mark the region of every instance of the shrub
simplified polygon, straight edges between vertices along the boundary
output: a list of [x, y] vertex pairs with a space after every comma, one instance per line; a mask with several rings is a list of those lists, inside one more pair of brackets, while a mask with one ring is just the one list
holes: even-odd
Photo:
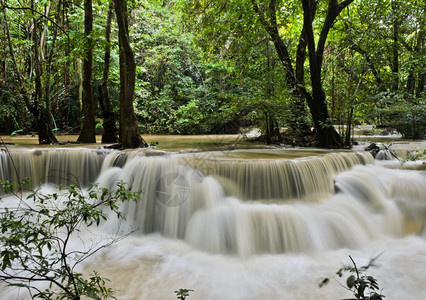
[[[113, 297], [113, 291], [106, 286], [106, 280], [95, 271], [89, 276], [85, 276], [77, 271], [77, 267], [84, 261], [100, 250], [120, 240], [123, 236], [111, 236], [98, 242], [93, 242], [82, 250], [72, 248], [70, 240], [90, 226], [99, 226], [101, 222], [108, 220], [108, 214], [104, 211], [106, 207], [119, 218], [124, 218], [119, 210], [119, 203], [125, 201], [135, 201], [139, 200], [139, 194], [127, 191], [124, 184], [120, 182], [114, 191], [99, 187], [95, 185], [85, 191], [74, 185], [50, 194], [45, 194], [38, 190], [32, 191], [25, 199], [21, 191], [23, 187], [29, 186], [29, 180], [25, 180], [17, 184], [6, 181], [0, 182], [0, 187], [3, 192], [14, 196], [15, 200], [13, 204], [2, 205], [0, 209], [0, 281], [11, 287], [19, 287], [27, 289], [33, 298], [48, 299], [80, 299], [81, 295], [93, 299], [104, 299]], [[40, 288], [39, 282], [47, 284], [47, 288]], [[0, 201], [5, 202], [3, 197]]]

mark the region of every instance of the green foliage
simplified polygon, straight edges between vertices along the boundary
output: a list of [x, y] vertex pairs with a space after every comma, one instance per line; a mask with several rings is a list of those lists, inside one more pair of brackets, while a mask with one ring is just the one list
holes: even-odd
[[[63, 132], [78, 131], [80, 124], [81, 109], [80, 104], [81, 92], [80, 87], [81, 83], [82, 61], [84, 57], [86, 42], [83, 25], [84, 11], [79, 3], [72, 2], [60, 6], [61, 11], [58, 15], [58, 1], [34, 1], [32, 10], [27, 2], [12, 0], [7, 2], [6, 14], [13, 50], [9, 49], [5, 32], [3, 14], [0, 20], [1, 37], [0, 64], [0, 126], [2, 133], [9, 133], [21, 128], [25, 133], [30, 132], [36, 128], [37, 117], [27, 104], [39, 109], [50, 108], [58, 130]], [[104, 27], [109, 1], [98, 1], [93, 5], [96, 15], [94, 27], [91, 37], [96, 46], [94, 53], [94, 80], [102, 77], [103, 60], [105, 41], [104, 37], [105, 31]], [[110, 85], [113, 94], [117, 92], [118, 81], [118, 61], [117, 48], [112, 47], [112, 55]], [[22, 90], [26, 91], [29, 103], [23, 102]], [[10, 56], [13, 52], [16, 63], [16, 69]], [[21, 79], [16, 81], [16, 70], [20, 74]], [[54, 44], [55, 30], [59, 30]], [[51, 70], [48, 78], [47, 67]]]
[[376, 96], [381, 98], [380, 99], [377, 104], [377, 109], [376, 113], [378, 118], [383, 126], [396, 130], [402, 134], [403, 138], [416, 139], [423, 138], [426, 134], [426, 100], [423, 98], [417, 98], [405, 93], [382, 93]]
[[[265, 37], [265, 33], [253, 11], [252, 4], [246, 1], [217, 1], [213, 2], [195, 0], [191, 1], [178, 1], [176, 6], [181, 15], [183, 25], [185, 29], [193, 30], [193, 43], [203, 50], [203, 58], [216, 68], [210, 73], [210, 65], [205, 69], [204, 84], [206, 93], [204, 97], [216, 104], [211, 106], [215, 113], [208, 119], [219, 121], [219, 124], [223, 124], [223, 120], [232, 121], [240, 126], [254, 126], [261, 129], [266, 136], [276, 135], [278, 129], [293, 121], [291, 108], [289, 104], [290, 93], [287, 89], [282, 71], [282, 67], [279, 62], [272, 43]], [[290, 27], [289, 20], [284, 16], [280, 20]], [[282, 9], [283, 14], [289, 13], [291, 9], [287, 10]], [[203, 75], [203, 64], [199, 69]]]
[[0, 112], [0, 134], [10, 134], [15, 131], [21, 129], [26, 131], [30, 129], [31, 121], [27, 110], [25, 110], [22, 99], [19, 94], [16, 93], [14, 89], [14, 82], [12, 79], [13, 75], [6, 67], [9, 62], [8, 58], [2, 58], [7, 55], [3, 51], [7, 49], [0, 49], [0, 61], [5, 64], [0, 63]]
[[[54, 193], [48, 194], [43, 193], [39, 190], [32, 191], [25, 199], [22, 195], [22, 189], [28, 186], [30, 180], [25, 180], [17, 184], [7, 181], [0, 182], [0, 187], [3, 192], [8, 194], [7, 200], [3, 197], [0, 212], [0, 243], [1, 247], [0, 258], [0, 281], [11, 287], [18, 287], [27, 289], [33, 298], [48, 299], [80, 299], [81, 295], [93, 299], [109, 299], [113, 296], [113, 292], [106, 284], [106, 279], [102, 278], [95, 270], [89, 276], [78, 273], [78, 266], [84, 261], [98, 251], [116, 242], [123, 237], [107, 237], [100, 239], [86, 238], [83, 249], [74, 249], [70, 242], [72, 238], [80, 238], [80, 234], [94, 234], [85, 229], [92, 226], [98, 226], [110, 217], [106, 210], [120, 218], [124, 218], [119, 209], [119, 203], [126, 201], [138, 201], [139, 194], [127, 191], [124, 183], [120, 182], [114, 191], [94, 186], [85, 191], [73, 185]], [[47, 284], [48, 288], [40, 288], [39, 282]]]
[[[187, 0], [161, 1], [138, 0], [129, 2], [133, 12], [129, 17], [130, 35], [138, 66], [136, 83], [135, 108], [141, 131], [149, 133], [191, 134], [213, 133], [234, 123], [238, 126], [256, 126], [266, 135], [280, 128], [289, 128], [297, 135], [304, 131], [297, 128], [310, 123], [311, 119], [305, 112], [291, 104], [294, 87], [287, 86], [281, 63], [265, 30], [253, 8], [254, 2], [262, 13], [268, 10], [268, 1]], [[354, 1], [339, 16], [328, 36], [323, 58], [322, 73], [328, 108], [334, 125], [340, 127], [340, 135], [346, 135], [347, 124], [377, 123], [399, 131], [407, 138], [422, 138], [425, 130], [424, 72], [426, 63], [424, 52], [424, 6], [413, 0], [373, 0], [369, 1]], [[84, 12], [79, 2], [67, 2], [57, 15], [58, 1], [34, 1], [34, 12], [23, 1], [9, 0], [5, 11], [18, 73], [22, 80], [17, 80], [7, 41], [6, 26], [2, 15], [0, 22], [0, 126], [2, 133], [8, 134], [21, 129], [26, 133], [34, 129], [37, 118], [25, 104], [22, 89], [28, 93], [30, 103], [41, 108], [50, 108], [58, 130], [64, 132], [75, 132], [79, 130], [81, 114], [81, 75], [85, 44], [83, 29]], [[302, 8], [298, 0], [276, 1], [276, 15], [279, 33], [289, 52], [290, 58], [295, 58], [300, 34], [303, 26]], [[93, 73], [95, 96], [103, 72], [105, 43], [104, 30], [109, 1], [98, 1], [93, 4], [96, 15], [92, 37], [95, 43]], [[118, 111], [119, 71], [117, 28], [113, 21], [111, 40], [111, 63], [109, 81], [109, 90], [114, 109]], [[316, 1], [317, 9], [313, 29], [318, 34], [324, 20], [323, 15], [327, 8], [327, 1]], [[308, 59], [303, 65], [306, 91], [311, 94]], [[61, 26], [54, 46], [53, 39], [56, 26], [49, 18]], [[36, 79], [40, 79], [41, 88], [36, 89]], [[52, 50], [52, 60], [47, 60]], [[49, 79], [47, 67], [51, 70]], [[97, 116], [102, 117], [98, 109]]]
[[144, 10], [139, 10], [135, 20], [137, 26], [132, 27], [133, 33], [139, 37], [135, 44], [135, 53], [138, 66], [138, 79], [136, 91], [136, 112], [142, 131], [152, 133], [196, 134], [213, 132], [218, 125], [233, 119], [235, 111], [223, 110], [223, 106], [234, 99], [239, 90], [235, 83], [234, 68], [225, 60], [205, 60], [201, 51], [194, 43], [194, 35], [190, 32], [182, 32], [179, 23], [177, 16], [172, 7], [153, 1], [144, 6]]
[[401, 164], [403, 164], [410, 161], [421, 161], [422, 163], [422, 165], [426, 166], [426, 149], [416, 149], [411, 151], [410, 151], [407, 156], [407, 157], [401, 160]]
[[362, 1], [354, 1], [349, 8], [343, 12], [330, 35], [328, 49], [328, 55], [324, 57], [326, 65], [326, 74], [325, 87], [330, 100], [331, 115], [336, 125], [341, 126], [341, 135], [345, 134], [344, 129], [346, 124], [375, 124], [387, 127], [392, 131], [397, 130], [406, 138], [418, 138], [424, 135], [425, 128], [424, 121], [424, 71], [425, 67], [424, 44], [424, 20], [421, 16], [424, 12], [424, 6], [417, 1], [407, 0], [389, 0], [381, 1], [373, 0], [368, 2]]
[[[349, 256], [353, 266], [345, 266], [339, 269], [336, 273], [340, 278], [343, 277], [344, 274], [349, 273], [349, 275], [346, 279], [346, 286], [345, 288], [353, 293], [354, 297], [349, 299], [374, 300], [382, 300], [386, 297], [381, 294], [377, 279], [371, 276], [364, 273], [371, 267], [375, 266], [375, 261], [380, 255], [370, 260], [370, 261], [367, 265], [358, 268], [355, 262], [351, 256]], [[319, 287], [323, 287], [330, 282], [329, 278], [325, 278], [320, 281]]]
[[185, 289], [181, 288], [178, 290], [174, 291], [174, 292], [179, 300], [184, 300], [189, 296], [189, 292], [193, 292], [193, 290], [191, 289]]
[[19, 130], [16, 130], [11, 133], [10, 132], [10, 136], [13, 136], [11, 137], [18, 135], [18, 134], [23, 132], [23, 130], [21, 129], [17, 129]]

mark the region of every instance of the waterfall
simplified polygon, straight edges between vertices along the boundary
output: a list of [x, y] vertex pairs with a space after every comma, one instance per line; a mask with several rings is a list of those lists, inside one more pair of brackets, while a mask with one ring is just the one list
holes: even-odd
[[[302, 158], [248, 159], [233, 152], [171, 153], [149, 149], [124, 151], [93, 149], [45, 149], [29, 150], [13, 149], [8, 153], [0, 150], [0, 179], [33, 178], [34, 186], [49, 182], [60, 184], [78, 183], [85, 186], [93, 182], [113, 190], [118, 181], [124, 181], [132, 191], [141, 192], [141, 200], [137, 202], [124, 202], [120, 208], [126, 219], [119, 222], [106, 222], [99, 230], [99, 234], [133, 231], [132, 235], [94, 256], [86, 262], [87, 270], [97, 269], [104, 276], [110, 279], [119, 299], [175, 299], [173, 291], [182, 288], [195, 289], [190, 299], [313, 299], [350, 298], [351, 294], [337, 284], [320, 290], [317, 284], [321, 277], [334, 275], [351, 254], [360, 266], [383, 251], [379, 268], [373, 271], [387, 299], [425, 299], [423, 265], [426, 261], [425, 221], [426, 217], [426, 176], [424, 172], [383, 167], [382, 163], [377, 163], [368, 152], [352, 152], [332, 153]], [[0, 286], [0, 297], [13, 298], [26, 298]], [[79, 237], [74, 242], [80, 248], [83, 238]], [[54, 189], [49, 185], [41, 189]]]
[[[219, 179], [223, 185], [232, 187], [236, 196], [243, 199], [254, 200], [275, 200], [282, 201], [295, 199], [304, 199], [307, 201], [317, 201], [328, 196], [334, 192], [333, 179], [336, 174], [348, 170], [353, 166], [357, 164], [361, 164], [374, 163], [374, 160], [369, 153], [345, 153], [347, 154], [327, 155], [291, 160], [287, 159], [265, 160], [225, 160], [221, 159], [203, 161], [206, 165], [207, 175], [211, 175]], [[194, 157], [190, 164], [196, 167], [196, 163], [200, 161], [199, 157]]]
[[[133, 191], [142, 191], [142, 201], [135, 203], [125, 203], [122, 208], [127, 220], [124, 226], [144, 233], [159, 232], [166, 236], [185, 240], [188, 244], [208, 252], [226, 254], [235, 254], [242, 257], [262, 253], [275, 253], [317, 251], [348, 247], [357, 247], [384, 233], [400, 236], [405, 232], [404, 221], [398, 207], [396, 183], [402, 186], [403, 178], [389, 184], [389, 178], [393, 178], [392, 171], [369, 165], [372, 161], [368, 153], [352, 153], [325, 155], [320, 157], [289, 160], [214, 160], [206, 160], [204, 174], [194, 168], [199, 158], [195, 155], [145, 155], [141, 152], [127, 159], [122, 168], [116, 167], [116, 158], [123, 159], [123, 153], [111, 153], [103, 167], [104, 173], [98, 179], [99, 185], [111, 188], [119, 180], [126, 182]], [[409, 201], [413, 202], [424, 189], [421, 184], [414, 185], [410, 178], [411, 194]], [[368, 164], [364, 167], [358, 166], [350, 171], [357, 164]], [[164, 195], [172, 202], [161, 200]], [[424, 178], [418, 175], [420, 183]]]
[[52, 149], [36, 149], [32, 150], [22, 149], [11, 149], [7, 152], [1, 150], [0, 163], [0, 174], [5, 173], [4, 179], [10, 179], [18, 181], [28, 177], [32, 178], [33, 188], [45, 183], [64, 184], [62, 185], [76, 184], [82, 186], [87, 186], [95, 181], [100, 172], [103, 161], [109, 151], [97, 149], [93, 150], [73, 148], [74, 149]]
[[377, 153], [376, 158], [378, 160], [396, 160], [397, 158], [396, 154], [391, 150], [387, 149], [382, 149]]
[[139, 151], [126, 152], [116, 151], [109, 153], [103, 164], [102, 170], [115, 166], [123, 167], [127, 161], [144, 164], [136, 161], [138, 158], [145, 161], [145, 157], [153, 157], [162, 162], [166, 157], [167, 163], [185, 165], [193, 168], [192, 172], [202, 176], [211, 176], [217, 179], [226, 190], [226, 192], [246, 200], [277, 200], [281, 201], [290, 200], [295, 198], [313, 202], [330, 195], [334, 191], [333, 178], [336, 174], [345, 171], [358, 164], [371, 164], [375, 161], [368, 152], [331, 154], [300, 159], [259, 159], [255, 160], [245, 159], [224, 159], [214, 152], [208, 152], [172, 155], [161, 152]]
[[317, 204], [307, 203], [278, 204], [252, 203], [246, 204], [236, 199], [228, 199], [213, 208], [197, 212], [189, 223], [186, 238], [189, 244], [206, 251], [217, 253], [235, 253], [242, 257], [259, 253], [312, 252], [348, 247], [359, 247], [382, 235], [401, 236], [406, 232], [423, 232], [426, 215], [426, 202], [424, 196], [425, 191], [425, 175], [408, 171], [404, 177], [399, 170], [383, 170], [381, 167], [371, 166], [358, 166], [335, 177], [337, 193]]
[[[231, 254], [243, 257], [261, 253], [312, 252], [348, 247], [359, 247], [384, 234], [399, 236], [414, 229], [408, 229], [410, 223], [415, 224], [417, 233], [422, 231], [426, 205], [420, 200], [425, 192], [424, 177], [421, 173], [413, 173], [406, 177], [400, 174], [401, 170], [387, 170], [373, 165], [369, 153], [355, 153], [333, 154], [302, 159], [244, 160], [211, 159], [203, 161], [205, 168], [194, 169], [200, 161], [198, 155], [156, 155], [139, 152], [127, 157], [122, 168], [116, 167], [117, 158], [123, 162], [123, 153], [110, 153], [103, 167], [104, 172], [97, 181], [103, 186], [112, 187], [118, 179], [126, 182], [133, 191], [142, 191], [142, 200], [138, 203], [125, 203], [122, 208], [127, 220], [124, 226], [145, 233], [159, 232], [168, 237], [182, 239], [194, 247], [212, 253]], [[410, 192], [402, 187], [410, 185]]]
[[11, 173], [11, 166], [9, 161], [7, 152], [2, 149], [0, 149], [0, 180], [5, 180], [11, 178], [10, 171]]

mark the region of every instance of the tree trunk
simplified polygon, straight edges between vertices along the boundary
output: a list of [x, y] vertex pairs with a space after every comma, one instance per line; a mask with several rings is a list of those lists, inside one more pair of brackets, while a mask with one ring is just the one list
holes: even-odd
[[[303, 93], [300, 88], [301, 82], [298, 82], [299, 76], [296, 75], [292, 63], [288, 49], [284, 42], [281, 38], [278, 31], [278, 26], [276, 18], [276, 0], [271, 0], [268, 7], [268, 17], [263, 13], [258, 6], [255, 0], [252, 0], [252, 5], [254, 10], [257, 15], [259, 20], [269, 35], [271, 40], [273, 43], [279, 59], [284, 69], [284, 73], [288, 87], [290, 88], [294, 97], [291, 103], [291, 120], [290, 128], [293, 133], [302, 136], [310, 132], [310, 127], [306, 122], [304, 116], [306, 116], [305, 98]], [[303, 46], [301, 51], [298, 47], [298, 57], [302, 63], [302, 70], [297, 69], [296, 72], [303, 72], [303, 64], [304, 60], [303, 51]], [[302, 73], [301, 79], [303, 82], [303, 73]]]
[[[315, 49], [315, 43], [312, 26], [312, 22], [315, 15], [316, 7], [316, 2], [311, 0], [303, 0], [304, 18], [304, 26], [300, 36], [299, 43], [296, 55], [296, 73], [293, 67], [291, 59], [286, 45], [279, 35], [276, 17], [276, 0], [270, 0], [268, 8], [268, 20], [260, 10], [255, 0], [251, 0], [254, 10], [258, 16], [259, 20], [265, 28], [274, 44], [278, 56], [283, 65], [287, 83], [292, 90], [296, 100], [293, 109], [293, 114], [298, 116], [299, 121], [295, 125], [298, 131], [307, 126], [300, 117], [305, 115], [304, 100], [306, 100], [313, 120], [316, 134], [317, 146], [325, 148], [341, 148], [343, 144], [340, 136], [331, 124], [326, 103], [325, 93], [322, 88], [321, 70], [322, 58], [324, 50], [325, 41], [329, 31], [335, 19], [342, 9], [351, 3], [354, 0], [347, 0], [338, 5], [336, 0], [330, 0], [329, 7], [318, 44], [318, 50]], [[304, 82], [304, 64], [306, 56], [306, 47], [308, 47], [309, 53], [310, 70], [312, 90], [312, 95], [307, 92]]]
[[105, 38], [106, 42], [104, 59], [104, 63], [103, 78], [102, 83], [99, 88], [99, 96], [98, 100], [102, 110], [103, 124], [103, 128], [102, 143], [117, 143], [118, 141], [117, 131], [116, 124], [116, 120], [111, 101], [109, 97], [108, 89], [108, 85], [110, 62], [110, 46], [111, 24], [113, 5], [110, 3], [107, 16], [107, 20]]
[[[50, 44], [50, 50], [47, 62], [46, 63], [46, 71], [44, 87], [45, 89], [44, 99], [45, 105], [45, 109], [41, 113], [41, 120], [44, 120], [44, 124], [40, 124], [40, 127], [47, 127], [46, 130], [47, 132], [45, 133], [49, 138], [50, 141], [57, 143], [57, 140], [53, 133], [52, 126], [52, 116], [51, 111], [52, 113], [51, 96], [51, 88], [50, 84], [51, 80], [51, 66], [57, 38], [58, 32], [58, 28], [56, 25], [54, 28], [53, 38]], [[60, 11], [62, 4], [61, 0], [58, 3], [56, 11], [56, 19], [58, 20], [60, 15]]]
[[93, 25], [92, 4], [92, 0], [85, 0], [84, 5], [85, 16], [84, 20], [85, 46], [85, 55], [83, 63], [83, 95], [82, 99], [83, 104], [84, 120], [80, 136], [78, 137], [78, 141], [84, 143], [96, 143], [95, 130], [95, 112], [92, 79], [93, 44], [92, 36]]
[[[417, 86], [415, 94], [416, 97], [420, 97], [423, 92], [424, 94], [425, 88], [425, 73], [426, 73], [424, 68], [420, 68], [418, 72]], [[417, 53], [424, 53], [424, 27], [421, 27], [417, 41], [416, 50]]]
[[392, 91], [397, 91], [399, 87], [399, 44], [398, 46], [399, 27], [398, 6], [397, 0], [393, 0], [391, 4], [393, 21], [393, 54], [392, 67], [391, 67], [393, 74], [394, 79], [393, 77]]
[[337, 1], [333, 0], [329, 1], [327, 15], [322, 28], [317, 49], [315, 46], [315, 41], [312, 23], [314, 14], [313, 10], [317, 8], [313, 1], [307, 0], [302, 0], [304, 21], [304, 27], [309, 56], [310, 78], [311, 80], [312, 94], [311, 98], [308, 93], [306, 98], [313, 118], [317, 138], [318, 146], [326, 148], [341, 148], [343, 144], [340, 136], [334, 128], [330, 119], [326, 103], [326, 97], [322, 85], [321, 69], [325, 43], [329, 31], [336, 18], [342, 9], [353, 1], [344, 1], [339, 5]]
[[343, 146], [342, 140], [340, 135], [334, 128], [330, 121], [329, 115], [327, 109], [325, 93], [323, 91], [319, 92], [313, 92], [312, 96], [306, 92], [306, 97], [310, 110], [312, 117], [314, 123], [317, 146], [321, 148], [342, 148]]
[[[35, 90], [32, 96], [33, 102], [31, 103], [30, 95], [27, 92], [23, 77], [19, 71], [15, 58], [8, 25], [5, 7], [3, 10], [3, 17], [5, 24], [5, 28], [8, 45], [13, 67], [15, 80], [15, 85], [22, 97], [28, 110], [30, 111], [34, 119], [34, 127], [37, 131], [38, 135], [39, 144], [50, 144], [58, 142], [53, 133], [51, 125], [52, 123], [51, 112], [43, 105], [42, 98], [42, 89], [41, 78], [43, 71], [40, 59], [39, 46], [40, 41], [37, 32], [37, 19], [33, 17], [33, 29], [32, 33], [33, 49], [34, 69], [34, 78]], [[34, 9], [34, 1], [31, 1], [30, 6], [33, 11]]]
[[350, 107], [348, 114], [346, 131], [345, 138], [345, 143], [344, 143], [346, 147], [350, 147], [351, 145], [351, 139], [352, 125], [352, 121], [354, 109], [353, 107]]
[[[419, 68], [418, 73], [416, 75], [417, 64], [412, 64], [409, 71], [406, 87], [406, 91], [410, 94], [419, 97], [424, 87], [424, 69]], [[407, 47], [407, 50], [411, 51], [415, 55], [421, 56], [423, 50], [424, 32], [424, 27], [420, 26], [419, 32], [417, 37], [415, 46], [413, 48]], [[417, 90], [416, 88], [417, 85]]]
[[[251, 0], [254, 10], [258, 16], [259, 20], [265, 28], [274, 44], [279, 58], [283, 65], [287, 83], [292, 90], [296, 100], [293, 115], [305, 116], [303, 104], [303, 100], [306, 100], [315, 126], [317, 146], [327, 148], [341, 148], [343, 144], [340, 136], [331, 124], [326, 103], [326, 98], [322, 86], [321, 71], [323, 54], [327, 35], [337, 16], [346, 6], [350, 4], [353, 0], [346, 0], [339, 4], [337, 0], [330, 0], [326, 18], [323, 25], [318, 43], [318, 48], [315, 50], [315, 42], [312, 25], [316, 10], [316, 2], [311, 0], [306, 0], [302, 1], [304, 13], [304, 26], [300, 36], [299, 43], [296, 55], [296, 72], [294, 71], [288, 50], [284, 42], [279, 35], [276, 17], [276, 0], [270, 0], [268, 8], [268, 20], [260, 10], [255, 0]], [[306, 56], [306, 47], [308, 47], [309, 55], [312, 95], [308, 93], [305, 86], [304, 79], [304, 64]], [[300, 130], [300, 126], [306, 126], [303, 121], [295, 126]]]
[[297, 135], [302, 137], [311, 133], [311, 126], [305, 121], [306, 117], [304, 117], [308, 114], [306, 106], [306, 98], [305, 94], [306, 92], [304, 88], [305, 84], [304, 73], [304, 65], [306, 58], [306, 41], [305, 32], [306, 31], [302, 30], [299, 41], [296, 53], [295, 80], [293, 88], [294, 100], [291, 104], [291, 119], [295, 121], [290, 125], [291, 130]]
[[[37, 20], [34, 16], [33, 22], [34, 26], [33, 34], [34, 46], [35, 74], [35, 89], [33, 110], [33, 114], [35, 118], [36, 122], [36, 127], [38, 132], [38, 136], [39, 144], [47, 144], [58, 143], [52, 129], [52, 125], [51, 110], [49, 98], [50, 90], [49, 86], [45, 86], [45, 103], [43, 103], [42, 98], [42, 86], [41, 79], [43, 71], [42, 69], [41, 56], [40, 52], [38, 48], [38, 44], [40, 43], [40, 48], [43, 47], [43, 42], [38, 38], [37, 31]], [[50, 78], [50, 68], [48, 65], [46, 68], [46, 76]], [[50, 80], [46, 80], [46, 85], [50, 84]], [[33, 6], [33, 0], [32, 3]]]
[[119, 128], [119, 142], [123, 148], [131, 148], [146, 147], [147, 143], [143, 139], [139, 133], [138, 126], [133, 106], [135, 83], [136, 67], [134, 55], [129, 42], [127, 11], [127, 1], [114, 0], [114, 4], [119, 31], [119, 46], [120, 68], [120, 105]]

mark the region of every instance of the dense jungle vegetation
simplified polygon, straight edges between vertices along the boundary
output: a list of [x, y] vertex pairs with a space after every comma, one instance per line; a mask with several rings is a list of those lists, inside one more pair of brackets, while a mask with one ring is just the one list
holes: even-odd
[[390, 132], [396, 130], [406, 138], [423, 138], [426, 129], [425, 72], [425, 2], [412, 0], [301, 0], [113, 0], [0, 0], [0, 134], [38, 134], [40, 143], [56, 143], [55, 134], [75, 133], [81, 143], [94, 143], [96, 134], [102, 134], [103, 143], [119, 142], [124, 147], [137, 147], [146, 145], [139, 134], [186, 134], [235, 133], [242, 127], [259, 127], [266, 143], [291, 142], [306, 145], [334, 148], [349, 146], [351, 129], [357, 124], [374, 124]]

